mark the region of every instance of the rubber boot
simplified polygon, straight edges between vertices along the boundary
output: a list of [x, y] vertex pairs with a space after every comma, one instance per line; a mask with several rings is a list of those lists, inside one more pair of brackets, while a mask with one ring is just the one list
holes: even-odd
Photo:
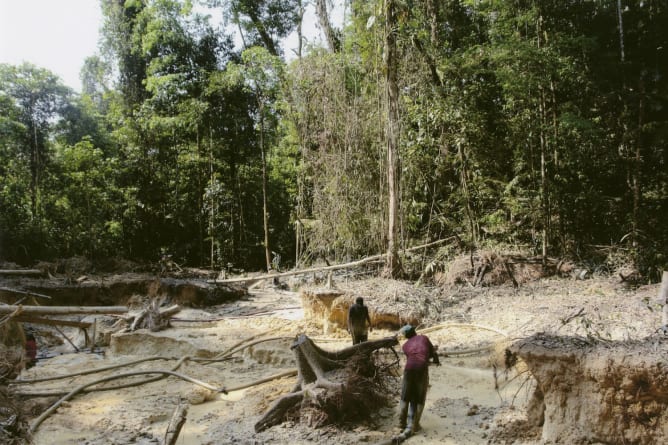
[[406, 437], [410, 436], [413, 432], [413, 421], [415, 414], [415, 404], [413, 403], [407, 403], [408, 407], [408, 420], [404, 430], [403, 429], [402, 435]]
[[408, 407], [408, 403], [404, 400], [400, 401], [400, 406], [399, 411], [400, 409], [399, 420], [399, 426], [402, 430], [406, 428], [407, 422]]
[[421, 418], [422, 412], [423, 414], [424, 405], [420, 404], [416, 406], [416, 407], [411, 420], [412, 420], [412, 433], [416, 433], [421, 430], [420, 420]]

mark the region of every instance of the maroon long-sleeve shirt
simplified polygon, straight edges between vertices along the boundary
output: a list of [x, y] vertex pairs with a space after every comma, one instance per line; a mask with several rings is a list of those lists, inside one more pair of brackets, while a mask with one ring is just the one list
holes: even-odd
[[407, 361], [405, 367], [406, 370], [422, 369], [427, 366], [430, 358], [434, 357], [434, 361], [437, 362], [438, 360], [435, 349], [429, 338], [423, 335], [415, 335], [407, 340], [402, 347], [403, 352], [407, 355]]

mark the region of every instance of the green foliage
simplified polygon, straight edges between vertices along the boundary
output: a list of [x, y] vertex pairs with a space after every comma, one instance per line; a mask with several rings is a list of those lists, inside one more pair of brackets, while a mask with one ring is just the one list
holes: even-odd
[[117, 214], [117, 204], [122, 196], [115, 185], [114, 172], [118, 169], [117, 161], [112, 158], [106, 158], [102, 150], [95, 147], [89, 139], [84, 139], [72, 146], [58, 146], [54, 158], [55, 167], [58, 171], [53, 180], [53, 189], [58, 191], [50, 196], [49, 211], [55, 244], [60, 246], [60, 253], [67, 256], [84, 255], [92, 260], [113, 254], [118, 245], [122, 245], [122, 235], [121, 224]]
[[[83, 93], [77, 96], [48, 71], [29, 65], [0, 67], [0, 257], [23, 261], [51, 255], [85, 255], [97, 259], [113, 253], [153, 261], [166, 250], [181, 264], [266, 268], [265, 248], [281, 255], [284, 267], [299, 253], [299, 261], [342, 260], [385, 251], [387, 227], [384, 41], [384, 2], [352, 1], [336, 55], [313, 43], [305, 56], [286, 65], [280, 58], [279, 41], [296, 26], [299, 1], [210, 1], [243, 36], [244, 52], [235, 52], [232, 38], [193, 11], [193, 2], [172, 0], [103, 1], [103, 54], [89, 58], [82, 69]], [[400, 127], [400, 245], [411, 245], [457, 234], [466, 246], [513, 245], [548, 255], [578, 255], [600, 245], [622, 246], [636, 266], [652, 278], [667, 265], [668, 232], [661, 230], [668, 216], [668, 113], [668, 34], [664, 31], [668, 10], [663, 1], [621, 2], [622, 34], [616, 2], [449, 0], [395, 3]]]
[[0, 178], [0, 187], [2, 191], [0, 235], [5, 239], [6, 251], [21, 262], [47, 252], [52, 241], [48, 238], [48, 215], [45, 211], [45, 195], [49, 190], [45, 186], [51, 173], [52, 131], [62, 120], [65, 108], [69, 105], [71, 90], [63, 85], [53, 73], [30, 64], [25, 63], [19, 66], [0, 65], [0, 104], [5, 112], [1, 121], [0, 162], [5, 170]]
[[299, 9], [297, 0], [233, 0], [229, 1], [213, 0], [206, 0], [210, 6], [224, 7], [223, 12], [225, 19], [233, 24], [241, 30], [245, 48], [262, 47], [274, 56], [279, 56], [281, 52], [278, 40], [285, 38], [296, 27]]

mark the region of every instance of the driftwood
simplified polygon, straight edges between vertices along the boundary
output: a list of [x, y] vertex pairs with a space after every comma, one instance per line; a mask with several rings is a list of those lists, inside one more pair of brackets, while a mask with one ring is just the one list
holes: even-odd
[[[233, 283], [248, 282], [264, 280], [284, 277], [319, 272], [350, 268], [359, 266], [368, 263], [376, 261], [384, 261], [387, 256], [385, 253], [367, 257], [359, 260], [347, 263], [305, 269], [295, 270], [287, 272], [275, 273], [270, 273], [259, 276], [249, 277], [241, 277], [219, 280], [210, 280], [209, 283]], [[404, 253], [427, 248], [457, 239], [457, 237], [453, 236], [448, 238], [417, 246], [402, 250], [401, 252]]]
[[174, 412], [168, 426], [163, 443], [166, 445], [175, 445], [181, 430], [185, 422], [188, 411], [188, 405], [180, 401]]
[[[310, 399], [315, 399], [319, 401], [319, 405], [326, 406], [328, 397], [334, 396], [340, 398], [344, 395], [367, 394], [371, 390], [366, 379], [356, 379], [355, 370], [348, 370], [348, 366], [361, 357], [369, 358], [372, 352], [382, 348], [391, 348], [399, 343], [396, 337], [391, 337], [359, 344], [334, 352], [322, 350], [308, 337], [302, 334], [298, 336], [291, 348], [294, 353], [298, 369], [297, 382], [293, 390], [275, 401], [255, 425], [255, 431], [260, 432], [282, 422], [291, 411]], [[346, 372], [340, 373], [332, 372], [346, 368]], [[341, 409], [346, 411], [345, 400]], [[351, 387], [356, 382], [360, 382], [359, 386]], [[356, 403], [361, 401], [350, 401]]]

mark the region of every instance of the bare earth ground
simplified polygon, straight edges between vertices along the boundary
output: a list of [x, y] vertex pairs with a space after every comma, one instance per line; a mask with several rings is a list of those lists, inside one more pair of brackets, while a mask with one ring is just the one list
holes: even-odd
[[[655, 300], [659, 285], [626, 289], [616, 279], [598, 278], [582, 281], [555, 278], [526, 283], [516, 290], [510, 286], [483, 288], [414, 289], [416, 293], [428, 293], [433, 316], [428, 324], [443, 326], [433, 330], [420, 326], [442, 352], [441, 366], [430, 368], [431, 386], [422, 420], [423, 430], [406, 442], [414, 445], [510, 443], [526, 445], [540, 443], [540, 432], [521, 427], [533, 382], [520, 366], [507, 372], [503, 363], [503, 349], [510, 341], [539, 332], [600, 337], [613, 340], [636, 339], [654, 335], [662, 320]], [[252, 427], [272, 401], [292, 388], [296, 377], [288, 377], [224, 395], [213, 393], [172, 376], [154, 383], [119, 390], [81, 394], [63, 405], [39, 427], [33, 437], [36, 445], [69, 444], [161, 444], [173, 410], [182, 398], [191, 404], [177, 444], [343, 444], [376, 443], [397, 433], [397, 406], [379, 409], [371, 423], [314, 429], [304, 424], [287, 422], [257, 435]], [[303, 319], [300, 294], [267, 289], [253, 291], [249, 298], [202, 311], [189, 309], [180, 313], [172, 328], [126, 344], [121, 352], [107, 350], [100, 354], [66, 353], [41, 361], [19, 377], [23, 379], [60, 375], [155, 355], [180, 357], [187, 354], [211, 357], [257, 334], [286, 338], [260, 343], [234, 356], [232, 360], [209, 364], [186, 362], [179, 372], [216, 386], [231, 388], [295, 368], [289, 340], [301, 332], [310, 335], [323, 349], [339, 349], [349, 345], [348, 333], [339, 329], [324, 335], [319, 322]], [[411, 291], [411, 283], [369, 281], [338, 285], [347, 291], [361, 293], [370, 308], [389, 305]], [[146, 369], [171, 369], [177, 360], [156, 360], [112, 371], [23, 387], [24, 391], [70, 390], [85, 382], [114, 373]], [[445, 357], [443, 352], [476, 348], [495, 342], [495, 350], [462, 355], [455, 352]], [[370, 340], [394, 335], [395, 331], [373, 330]], [[35, 405], [49, 406], [45, 399], [34, 399]], [[215, 322], [192, 321], [217, 317]], [[399, 388], [400, 376], [393, 386]]]

